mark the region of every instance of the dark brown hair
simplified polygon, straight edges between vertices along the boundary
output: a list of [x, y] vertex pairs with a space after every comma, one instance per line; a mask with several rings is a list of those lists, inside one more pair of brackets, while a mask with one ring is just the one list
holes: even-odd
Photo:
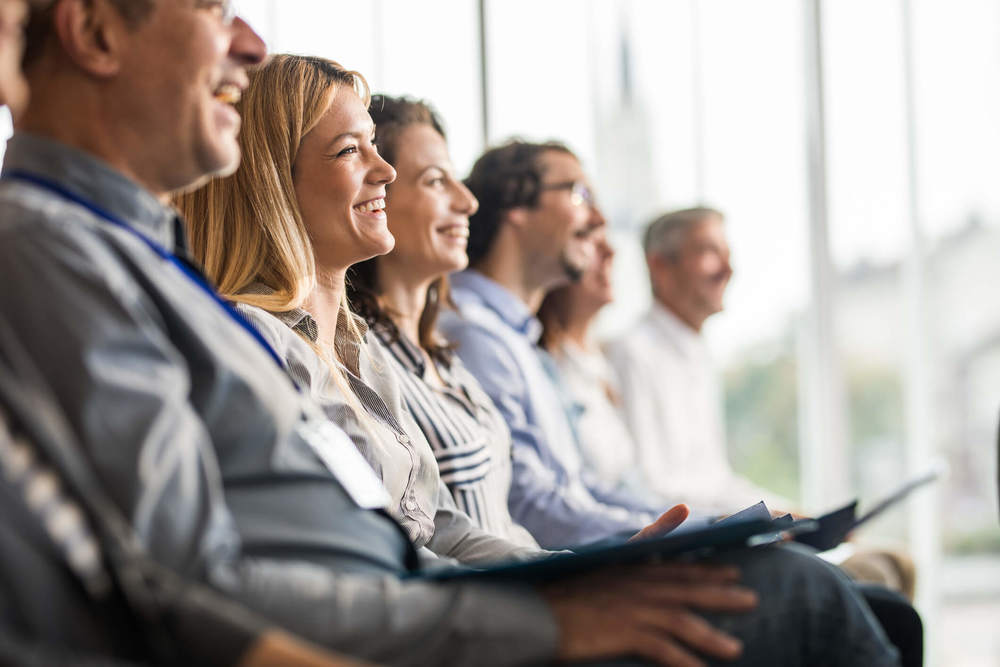
[[[372, 97], [369, 112], [376, 126], [375, 139], [381, 156], [394, 167], [397, 162], [398, 138], [407, 127], [419, 124], [428, 125], [446, 139], [443, 125], [436, 111], [426, 102], [414, 99], [377, 94]], [[363, 317], [371, 328], [388, 332], [391, 340], [398, 340], [400, 333], [392, 318], [393, 314], [380, 303], [378, 280], [378, 256], [351, 266], [347, 276], [347, 294], [353, 311]], [[450, 305], [449, 284], [446, 276], [441, 276], [429, 286], [424, 307], [418, 325], [418, 344], [437, 362], [450, 363], [452, 347], [437, 331], [437, 320], [442, 304]], [[391, 202], [392, 184], [387, 187], [387, 195]]]
[[547, 292], [537, 312], [536, 316], [542, 325], [542, 333], [538, 343], [541, 347], [551, 352], [556, 352], [564, 336], [567, 323], [569, 319], [570, 291], [574, 285], [570, 284], [561, 286]]
[[540, 157], [547, 152], [556, 151], [576, 157], [564, 144], [554, 141], [539, 143], [531, 143], [519, 140], [512, 140], [507, 143], [486, 151], [475, 163], [465, 184], [479, 201], [478, 211], [470, 217], [470, 235], [468, 246], [470, 266], [476, 267], [490, 251], [499, 229], [503, 212], [518, 207], [534, 207], [537, 203], [542, 182], [543, 168]]

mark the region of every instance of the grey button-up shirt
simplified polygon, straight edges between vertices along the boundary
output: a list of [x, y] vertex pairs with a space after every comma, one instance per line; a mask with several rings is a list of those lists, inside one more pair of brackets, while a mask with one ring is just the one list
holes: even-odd
[[[405, 528], [416, 546], [426, 547], [433, 553], [473, 565], [492, 564], [499, 561], [532, 558], [547, 555], [544, 551], [517, 543], [483, 530], [464, 512], [458, 509], [449, 490], [442, 480], [434, 453], [423, 432], [406, 406], [398, 377], [393, 371], [393, 362], [380, 341], [367, 330], [367, 326], [359, 317], [356, 321], [365, 341], [360, 345], [352, 340], [345, 326], [339, 325], [335, 337], [339, 357], [350, 386], [369, 418], [361, 420], [332, 378], [331, 362], [320, 357], [307, 341], [318, 344], [318, 323], [302, 308], [275, 314], [242, 303], [238, 308], [286, 362], [293, 378], [323, 409], [330, 419], [341, 425], [383, 481], [391, 499], [389, 511]], [[263, 293], [270, 291], [265, 285], [254, 285], [248, 292]]]
[[[554, 652], [556, 629], [548, 609], [529, 588], [441, 585], [399, 579], [414, 552], [397, 527], [386, 516], [357, 507], [303, 437], [303, 424], [323, 417], [306, 395], [298, 393], [265, 349], [199, 286], [134, 233], [45, 188], [15, 179], [0, 183], [0, 311], [45, 376], [95, 470], [154, 557], [186, 575], [206, 579], [284, 627], [349, 654], [392, 664], [513, 664], [542, 659]], [[184, 250], [176, 215], [148, 192], [93, 156], [36, 136], [18, 134], [9, 142], [4, 170], [22, 170], [47, 178], [125, 222], [147, 239], [178, 254]]]

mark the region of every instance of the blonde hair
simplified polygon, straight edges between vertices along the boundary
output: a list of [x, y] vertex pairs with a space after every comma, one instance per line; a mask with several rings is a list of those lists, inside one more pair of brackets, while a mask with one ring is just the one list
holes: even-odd
[[[174, 201], [186, 220], [192, 254], [226, 300], [262, 308], [270, 312], [285, 312], [301, 307], [316, 285], [316, 268], [312, 245], [298, 205], [293, 180], [293, 169], [302, 140], [327, 111], [336, 92], [345, 85], [356, 91], [367, 107], [371, 96], [364, 76], [323, 58], [282, 54], [249, 71], [249, 86], [236, 106], [244, 122], [238, 139], [243, 156], [239, 168], [230, 176], [213, 179], [198, 190], [177, 196]], [[354, 343], [361, 344], [361, 333], [349, 308], [345, 290], [338, 317]], [[334, 366], [333, 377], [346, 397], [358, 406], [342, 372]], [[245, 293], [253, 283], [263, 283], [274, 291], [268, 295]], [[328, 356], [313, 341], [306, 339], [317, 353], [329, 362]]]

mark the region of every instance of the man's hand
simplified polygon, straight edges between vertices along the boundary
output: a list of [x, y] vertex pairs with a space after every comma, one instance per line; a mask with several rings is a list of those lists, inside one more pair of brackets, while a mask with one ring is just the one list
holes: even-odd
[[669, 563], [611, 570], [545, 587], [542, 591], [552, 610], [561, 632], [558, 659], [570, 661], [634, 656], [672, 667], [699, 667], [705, 664], [695, 653], [714, 658], [731, 660], [741, 656], [742, 644], [739, 640], [715, 628], [691, 610], [746, 612], [757, 606], [757, 596], [752, 590], [735, 585], [740, 573], [734, 567]]
[[630, 542], [636, 540], [662, 536], [665, 535], [673, 530], [686, 520], [690, 513], [689, 508], [683, 504], [678, 504], [666, 511], [654, 522], [641, 530], [629, 539]]
[[307, 643], [282, 631], [270, 630], [260, 636], [250, 647], [239, 662], [237, 667], [365, 667], [369, 663], [363, 663], [354, 659], [335, 655], [323, 649]]

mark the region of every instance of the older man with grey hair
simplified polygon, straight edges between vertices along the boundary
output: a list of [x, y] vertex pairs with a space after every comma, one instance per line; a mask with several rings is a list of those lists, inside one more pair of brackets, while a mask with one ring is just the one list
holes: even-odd
[[713, 363], [701, 332], [706, 319], [723, 309], [724, 294], [733, 272], [722, 212], [704, 207], [673, 211], [656, 218], [646, 228], [643, 243], [653, 297], [651, 309], [622, 336], [608, 345], [608, 355], [620, 376], [624, 414], [637, 446], [636, 458], [645, 484], [652, 490], [671, 497], [681, 497], [699, 509], [729, 512], [764, 499], [772, 506], [788, 507], [788, 502], [735, 474], [727, 458], [721, 396]]

